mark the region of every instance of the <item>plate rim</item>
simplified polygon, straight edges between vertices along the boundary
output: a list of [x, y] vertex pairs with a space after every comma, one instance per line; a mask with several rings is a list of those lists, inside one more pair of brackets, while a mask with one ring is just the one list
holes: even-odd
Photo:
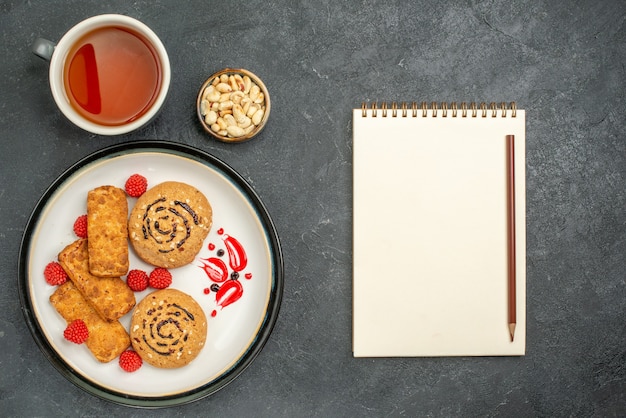
[[[225, 162], [207, 152], [186, 144], [163, 140], [136, 140], [104, 147], [91, 153], [72, 164], [53, 180], [37, 201], [26, 223], [20, 244], [18, 256], [18, 292], [21, 310], [32, 337], [40, 350], [57, 371], [73, 384], [84, 391], [102, 399], [125, 406], [144, 408], [161, 408], [181, 405], [196, 401], [216, 393], [237, 378], [257, 357], [269, 339], [278, 318], [284, 289], [284, 261], [279, 238], [275, 225], [266, 207], [254, 189], [238, 172]], [[251, 202], [267, 235], [268, 243], [271, 251], [270, 260], [274, 276], [271, 285], [267, 311], [258, 332], [252, 337], [252, 341], [243, 354], [232, 366], [213, 381], [195, 388], [177, 394], [154, 397], [131, 395], [99, 386], [76, 372], [65, 362], [48, 341], [34, 314], [33, 303], [30, 297], [28, 270], [29, 259], [28, 254], [32, 241], [33, 233], [37, 226], [41, 215], [51, 197], [73, 174], [88, 165], [100, 160], [132, 151], [163, 151], [210, 164], [239, 187]]]

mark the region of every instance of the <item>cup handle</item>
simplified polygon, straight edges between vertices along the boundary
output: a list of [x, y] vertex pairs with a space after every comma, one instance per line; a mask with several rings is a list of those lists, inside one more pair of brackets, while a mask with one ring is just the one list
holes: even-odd
[[48, 40], [41, 38], [37, 38], [33, 43], [31, 48], [33, 53], [46, 61], [50, 61], [56, 46], [56, 44]]

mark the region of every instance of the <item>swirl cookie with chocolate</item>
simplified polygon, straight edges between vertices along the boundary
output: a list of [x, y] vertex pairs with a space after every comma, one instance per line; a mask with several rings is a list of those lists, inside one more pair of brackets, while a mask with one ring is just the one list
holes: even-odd
[[138, 256], [146, 262], [159, 267], [170, 268], [180, 267], [191, 262], [200, 250], [212, 224], [212, 208], [205, 195], [194, 187], [184, 183], [171, 181], [158, 184], [143, 194], [137, 201], [130, 214], [128, 226], [129, 236], [131, 244]]
[[169, 288], [153, 292], [146, 296], [136, 307], [132, 316], [130, 330], [130, 337], [133, 348], [142, 358], [146, 362], [156, 367], [163, 368], [176, 368], [184, 366], [196, 358], [204, 346], [207, 333], [207, 323], [205, 314], [201, 307], [192, 297], [181, 291]]

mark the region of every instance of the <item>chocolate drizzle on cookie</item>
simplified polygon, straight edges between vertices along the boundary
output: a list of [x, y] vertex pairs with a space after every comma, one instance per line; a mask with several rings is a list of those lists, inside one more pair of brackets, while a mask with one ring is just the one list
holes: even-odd
[[187, 204], [183, 202], [177, 200], [176, 199], [175, 204], [180, 206], [184, 209], [191, 215], [193, 219], [195, 224], [197, 225], [199, 224], [199, 220], [197, 215], [193, 209]]
[[152, 308], [145, 312], [152, 320], [144, 319], [142, 329], [143, 329], [142, 338], [143, 342], [154, 352], [163, 356], [169, 356], [173, 354], [177, 351], [181, 351], [183, 347], [177, 347], [181, 341], [187, 342], [189, 334], [183, 322], [195, 321], [194, 315], [186, 309], [175, 303], [165, 305], [167, 309], [162, 313], [164, 307], [160, 306], [156, 309]]
[[[180, 249], [191, 235], [191, 222], [196, 225], [199, 225], [199, 218], [195, 211], [186, 203], [178, 200], [173, 200], [173, 205], [183, 209], [179, 210], [175, 207], [169, 207], [163, 203], [167, 201], [166, 197], [161, 197], [146, 206], [142, 219], [142, 231], [144, 240], [151, 239], [161, 247], [157, 250], [161, 253], [168, 253], [176, 249]], [[184, 235], [180, 237], [179, 225], [184, 225]]]
[[207, 333], [207, 321], [203, 309], [191, 296], [176, 289], [169, 288], [152, 292], [139, 303], [132, 316], [130, 330], [130, 338], [133, 348], [142, 358], [145, 362], [160, 368], [176, 368], [184, 366], [198, 356], [205, 344]]
[[142, 260], [157, 267], [172, 268], [179, 267], [190, 263], [203, 247], [203, 243], [212, 225], [212, 207], [204, 194], [192, 186], [181, 182], [169, 181], [158, 184], [139, 197], [130, 214], [128, 222], [128, 234], [130, 242], [136, 253]]
[[[175, 303], [171, 305], [181, 310], [187, 315], [189, 319], [193, 321], [195, 319], [192, 313], [189, 312], [189, 311], [182, 307]], [[180, 313], [176, 311], [176, 315], [180, 315]]]

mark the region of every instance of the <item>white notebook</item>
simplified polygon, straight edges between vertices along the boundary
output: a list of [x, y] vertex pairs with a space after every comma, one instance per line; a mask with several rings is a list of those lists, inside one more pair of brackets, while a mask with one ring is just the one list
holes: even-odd
[[[448, 104], [412, 106], [391, 104], [353, 109], [353, 353], [354, 357], [476, 356], [524, 355], [526, 335], [525, 126], [525, 112], [512, 105], [485, 106]], [[509, 235], [507, 205], [508, 187], [506, 135], [514, 135], [515, 253], [515, 334], [512, 342], [509, 329], [508, 239]]]

